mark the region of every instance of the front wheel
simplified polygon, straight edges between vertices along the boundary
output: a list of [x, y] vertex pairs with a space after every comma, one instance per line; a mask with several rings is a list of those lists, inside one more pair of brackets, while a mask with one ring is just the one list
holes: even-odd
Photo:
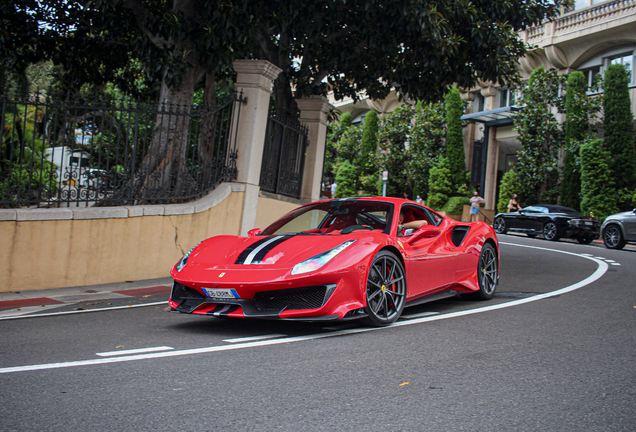
[[495, 249], [491, 244], [487, 243], [482, 248], [478, 263], [478, 273], [479, 291], [475, 293], [477, 298], [484, 300], [492, 299], [496, 289], [498, 281], [498, 269], [497, 254]]
[[603, 236], [603, 240], [606, 247], [610, 249], [622, 249], [626, 243], [624, 238], [620, 229], [617, 225], [610, 225], [605, 231]]
[[406, 278], [404, 268], [400, 260], [393, 254], [387, 251], [381, 251], [375, 258], [369, 270], [366, 289], [367, 305], [365, 309], [367, 316], [363, 321], [367, 324], [376, 327], [389, 325], [397, 320], [401, 314], [404, 308], [406, 297]]
[[498, 234], [505, 234], [508, 230], [504, 218], [500, 217], [499, 217], [497, 218], [496, 218], [493, 224], [494, 231]]
[[544, 237], [546, 240], [553, 241], [558, 241], [560, 237], [558, 234], [558, 229], [555, 223], [553, 222], [549, 222], [545, 224], [543, 232], [544, 233]]

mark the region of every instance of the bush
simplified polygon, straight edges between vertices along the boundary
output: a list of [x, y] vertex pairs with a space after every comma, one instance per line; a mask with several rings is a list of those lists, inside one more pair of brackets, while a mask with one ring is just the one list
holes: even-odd
[[601, 220], [610, 215], [618, 212], [616, 192], [614, 186], [614, 181], [609, 169], [609, 163], [610, 155], [601, 148], [602, 140], [595, 140], [583, 144], [580, 151], [582, 196], [581, 209], [584, 214], [592, 214]]
[[451, 179], [454, 191], [456, 191], [465, 184], [466, 171], [465, 158], [461, 117], [463, 113], [463, 103], [458, 89], [454, 86], [445, 98], [446, 106], [446, 121], [447, 125], [446, 138], [446, 154], [449, 160], [449, 165], [451, 172]]
[[432, 209], [439, 210], [445, 205], [453, 191], [451, 180], [451, 172], [447, 158], [441, 157], [437, 165], [430, 169], [429, 192], [427, 203]]
[[[631, 102], [629, 94], [627, 73], [624, 65], [610, 65], [605, 73], [604, 84], [604, 146], [610, 153], [611, 159], [609, 165], [613, 174], [616, 188], [632, 190], [636, 187], [636, 154], [634, 146], [633, 116], [631, 110]], [[620, 209], [627, 210], [630, 206], [628, 202], [619, 202]]]
[[448, 200], [441, 209], [441, 211], [445, 211], [447, 214], [454, 215], [461, 215], [463, 212], [464, 205], [470, 205], [470, 200], [468, 197], [460, 196], [452, 196]]
[[377, 172], [377, 167], [371, 162], [372, 158], [369, 157], [377, 152], [378, 140], [377, 136], [378, 132], [378, 119], [376, 111], [369, 111], [365, 116], [364, 120], [362, 137], [360, 154], [358, 163], [362, 174], [365, 175], [372, 175]]
[[355, 188], [356, 180], [356, 170], [354, 166], [349, 163], [349, 161], [344, 161], [339, 167], [336, 176], [336, 180], [337, 186], [335, 194], [335, 198], [353, 197], [357, 196], [357, 192]]
[[497, 205], [497, 213], [503, 213], [507, 212], [507, 207], [512, 195], [518, 191], [518, 180], [515, 171], [512, 170], [505, 173], [503, 177], [500, 185], [499, 194], [499, 199]]

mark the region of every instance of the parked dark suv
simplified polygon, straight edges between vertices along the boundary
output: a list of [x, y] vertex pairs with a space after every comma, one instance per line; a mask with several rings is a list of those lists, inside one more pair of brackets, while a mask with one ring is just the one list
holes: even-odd
[[496, 233], [503, 234], [509, 231], [526, 233], [530, 238], [541, 234], [546, 240], [557, 241], [561, 238], [575, 238], [579, 243], [588, 244], [599, 237], [599, 222], [597, 218], [586, 217], [574, 209], [557, 205], [537, 204], [515, 212], [496, 214], [493, 225]]

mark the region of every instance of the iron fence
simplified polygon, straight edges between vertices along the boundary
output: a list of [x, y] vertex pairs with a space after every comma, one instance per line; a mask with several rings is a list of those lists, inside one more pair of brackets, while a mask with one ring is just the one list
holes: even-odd
[[308, 133], [307, 128], [296, 119], [282, 116], [274, 110], [270, 110], [267, 127], [261, 170], [260, 184], [261, 190], [299, 199], [301, 195], [303, 173], [304, 167]]
[[37, 94], [20, 97], [3, 94], [0, 98], [0, 128], [2, 135], [0, 158], [0, 207], [58, 207], [104, 205], [126, 205], [182, 202], [199, 197], [223, 182], [236, 179], [236, 131], [243, 95], [233, 94], [212, 109], [203, 109], [196, 105], [160, 105], [123, 98], [113, 99], [106, 96], [53, 100]]

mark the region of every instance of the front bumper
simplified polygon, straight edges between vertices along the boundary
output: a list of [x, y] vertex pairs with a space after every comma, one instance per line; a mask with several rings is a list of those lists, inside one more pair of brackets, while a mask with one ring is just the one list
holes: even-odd
[[234, 289], [240, 298], [208, 298], [206, 287], [214, 284], [175, 279], [169, 300], [169, 304], [173, 310], [183, 313], [205, 315], [244, 318], [259, 318], [316, 321], [344, 319], [360, 317], [358, 311], [364, 307], [363, 301], [364, 297], [360, 283], [361, 275], [356, 271], [349, 271], [337, 275], [300, 278], [292, 283], [288, 281], [275, 283], [271, 281], [258, 283], [225, 283], [219, 288]]

